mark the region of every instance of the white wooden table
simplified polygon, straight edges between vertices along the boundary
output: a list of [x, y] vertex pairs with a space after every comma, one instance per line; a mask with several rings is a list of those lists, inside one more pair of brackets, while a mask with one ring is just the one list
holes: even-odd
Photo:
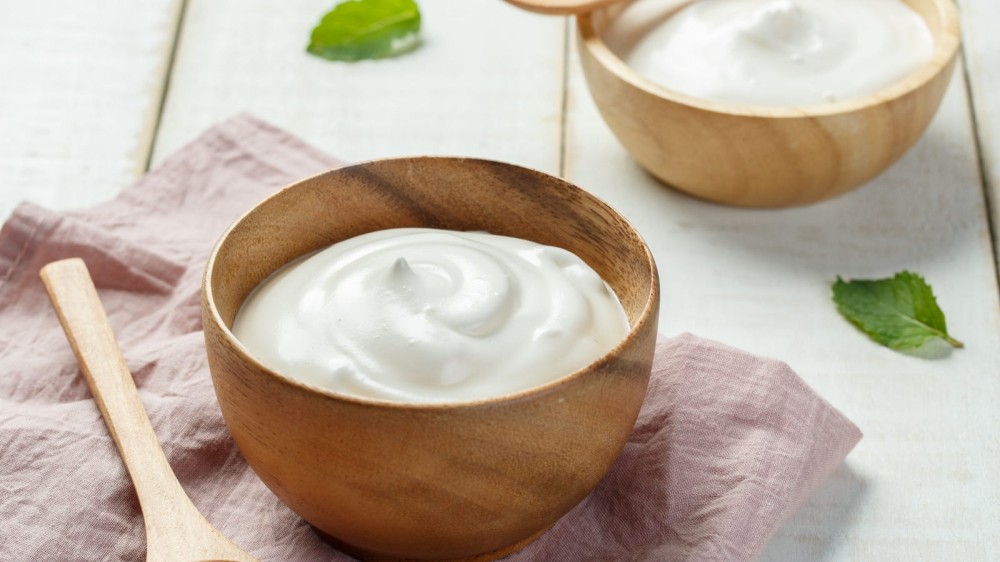
[[[610, 202], [636, 225], [654, 250], [663, 281], [661, 332], [671, 335], [687, 331], [788, 361], [813, 387], [857, 423], [867, 435], [842, 466], [774, 538], [764, 560], [996, 560], [1000, 555], [1000, 326], [996, 262], [1000, 164], [1000, 4], [995, 0], [961, 0], [965, 56], [938, 116], [917, 146], [889, 171], [861, 190], [815, 206], [779, 211], [753, 211], [714, 206], [668, 190], [647, 176], [615, 141], [594, 108], [576, 61], [572, 20], [525, 14], [497, 0], [422, 0], [424, 46], [396, 60], [350, 64], [329, 63], [303, 53], [310, 29], [332, 0], [106, 0], [100, 3], [63, 0], [6, 1], [0, 14], [0, 218], [25, 199], [54, 208], [78, 208], [106, 200], [215, 122], [245, 111], [261, 116], [347, 161], [407, 154], [457, 154], [505, 160], [562, 175]], [[877, 347], [837, 315], [829, 287], [837, 274], [848, 278], [886, 276], [903, 268], [922, 273], [932, 283], [954, 334], [967, 348], [930, 361]]]

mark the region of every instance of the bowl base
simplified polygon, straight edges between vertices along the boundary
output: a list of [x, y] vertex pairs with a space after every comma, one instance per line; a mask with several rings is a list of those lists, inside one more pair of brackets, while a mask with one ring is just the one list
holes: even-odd
[[315, 527], [311, 526], [314, 532], [326, 542], [342, 552], [365, 562], [488, 562], [505, 557], [522, 549], [537, 539], [551, 527], [547, 527], [516, 543], [492, 551], [461, 558], [433, 559], [403, 558], [388, 556], [358, 548], [343, 542], [327, 534]]

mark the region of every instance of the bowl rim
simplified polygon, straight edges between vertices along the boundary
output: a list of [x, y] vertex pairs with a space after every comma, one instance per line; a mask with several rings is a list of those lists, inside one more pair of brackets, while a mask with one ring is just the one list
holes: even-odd
[[[871, 94], [829, 103], [797, 106], [774, 106], [743, 104], [715, 101], [682, 93], [652, 81], [633, 69], [612, 51], [594, 25], [594, 14], [604, 14], [607, 10], [622, 10], [640, 0], [626, 0], [614, 5], [577, 16], [577, 38], [579, 46], [586, 49], [605, 69], [633, 87], [664, 100], [714, 113], [751, 117], [778, 118], [809, 118], [848, 113], [875, 107], [902, 97], [922, 87], [947, 68], [956, 56], [960, 45], [960, 27], [958, 10], [954, 0], [930, 0], [941, 19], [941, 30], [933, 35], [934, 49], [930, 59], [908, 74], [895, 82]], [[675, 11], [679, 10], [698, 0], [680, 0]]]
[[[287, 184], [257, 202], [233, 221], [217, 239], [206, 262], [201, 284], [203, 316], [207, 310], [212, 321], [220, 330], [227, 343], [240, 354], [241, 358], [281, 383], [333, 402], [344, 402], [363, 407], [439, 412], [496, 406], [534, 398], [575, 380], [602, 364], [610, 361], [649, 329], [656, 331], [660, 296], [658, 269], [648, 244], [631, 222], [601, 198], [565, 179], [530, 167], [485, 158], [438, 155], [426, 155], [379, 158], [361, 161], [333, 168]], [[537, 386], [510, 393], [472, 400], [427, 403], [407, 402], [350, 395], [307, 383], [279, 372], [261, 363], [223, 321], [216, 305], [211, 283], [218, 255], [232, 232], [264, 205], [288, 191], [327, 175], [390, 161], [411, 162], [415, 160], [465, 162], [474, 162], [511, 167], [550, 178], [582, 194], [620, 219], [639, 242], [651, 277], [651, 283], [643, 308], [634, 325], [630, 324], [628, 333], [615, 346], [587, 365]]]

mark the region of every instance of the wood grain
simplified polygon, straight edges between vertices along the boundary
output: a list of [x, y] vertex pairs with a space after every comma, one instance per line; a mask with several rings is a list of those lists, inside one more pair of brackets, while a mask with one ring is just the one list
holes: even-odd
[[146, 169], [181, 8], [182, 0], [152, 0], [140, 3], [124, 0], [85, 3], [72, 0], [36, 0], [5, 3], [0, 21], [0, 132], [0, 219], [4, 219], [19, 201], [28, 200], [55, 209], [77, 208], [104, 201], [134, 181]]
[[[495, 558], [544, 529], [584, 498], [605, 474], [625, 444], [645, 395], [655, 341], [659, 296], [656, 268], [644, 244], [628, 223], [600, 201], [558, 178], [511, 165], [473, 159], [427, 158], [386, 159], [339, 169], [290, 186], [257, 206], [226, 233], [207, 264], [203, 312], [209, 363], [224, 419], [247, 461], [275, 494], [310, 523], [355, 553], [370, 559], [400, 558], [445, 559], [464, 557]], [[483, 230], [565, 248], [579, 255], [610, 284], [623, 304], [632, 329], [624, 341], [596, 363], [542, 387], [499, 398], [466, 403], [437, 405], [370, 401], [316, 389], [267, 370], [250, 357], [228, 329], [242, 301], [261, 280], [292, 259], [335, 242], [378, 229], [418, 226], [459, 230]]]
[[147, 560], [151, 562], [191, 562], [205, 560], [229, 560], [241, 562], [255, 562], [254, 558], [224, 537], [197, 511], [175, 477], [161, 449], [84, 262], [75, 258], [51, 263], [41, 269], [41, 277], [89, 386], [132, 480], [142, 508], [146, 531]]
[[618, 14], [629, 7], [620, 5], [578, 17], [580, 58], [590, 91], [607, 124], [632, 156], [655, 176], [674, 188], [715, 202], [752, 207], [773, 207], [806, 204], [833, 197], [855, 188], [875, 177], [905, 153], [923, 132], [936, 111], [950, 79], [959, 42], [957, 13], [951, 0], [911, 0], [907, 3], [925, 18], [936, 43], [931, 60], [895, 85], [863, 98], [814, 107], [773, 108], [733, 105], [690, 97], [652, 83], [636, 73], [614, 54], [601, 36]]

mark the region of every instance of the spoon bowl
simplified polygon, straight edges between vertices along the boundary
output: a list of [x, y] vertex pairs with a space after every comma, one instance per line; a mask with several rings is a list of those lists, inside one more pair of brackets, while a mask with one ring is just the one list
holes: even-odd
[[223, 536], [199, 513], [177, 480], [158, 442], [85, 264], [81, 259], [75, 258], [50, 263], [41, 269], [40, 275], [86, 380], [134, 484], [143, 513], [149, 562], [189, 562], [211, 560], [242, 562], [256, 562], [255, 558]]

